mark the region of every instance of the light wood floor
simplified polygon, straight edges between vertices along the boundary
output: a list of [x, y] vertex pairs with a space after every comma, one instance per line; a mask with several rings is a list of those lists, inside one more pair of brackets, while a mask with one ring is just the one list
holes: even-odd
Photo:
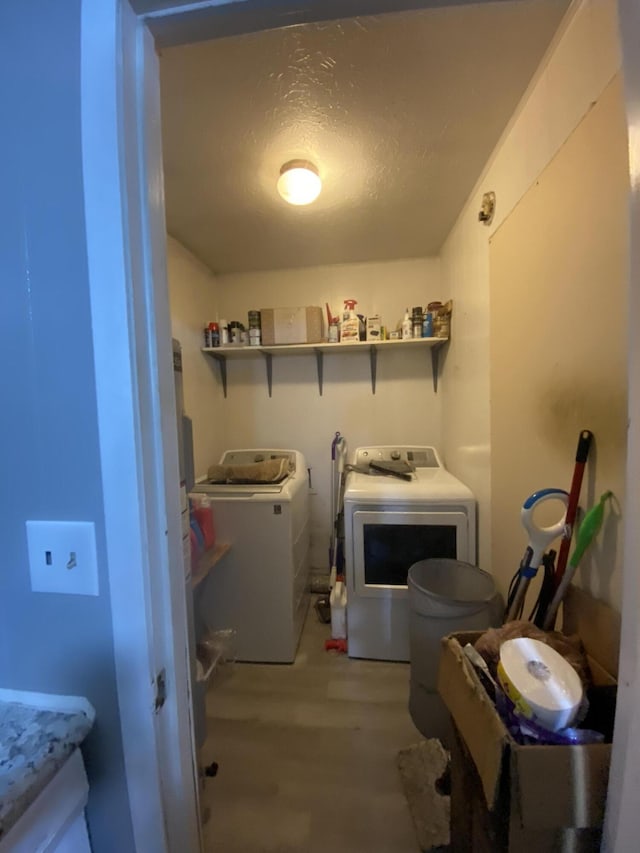
[[310, 606], [296, 661], [292, 666], [236, 664], [229, 676], [213, 683], [207, 695], [208, 737], [201, 753], [205, 763], [215, 760], [220, 764], [217, 777], [207, 779], [201, 805], [208, 818], [204, 828], [206, 853], [381, 853], [418, 853], [413, 827], [401, 787], [395, 759], [399, 749], [421, 740], [407, 712], [409, 665], [356, 660], [324, 651], [324, 640], [330, 636], [329, 626], [319, 623], [315, 609]]

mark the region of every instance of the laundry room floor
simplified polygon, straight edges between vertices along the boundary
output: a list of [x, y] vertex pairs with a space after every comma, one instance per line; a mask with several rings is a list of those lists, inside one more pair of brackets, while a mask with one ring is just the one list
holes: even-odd
[[396, 764], [398, 750], [422, 739], [408, 715], [409, 666], [405, 664], [355, 660], [324, 649], [324, 640], [330, 636], [329, 626], [321, 624], [312, 605], [308, 612], [296, 661], [293, 665], [237, 664], [210, 686], [207, 696], [208, 736], [200, 755], [205, 764], [216, 760], [219, 766], [217, 777], [206, 779], [202, 802], [206, 853], [412, 853], [419, 851]]

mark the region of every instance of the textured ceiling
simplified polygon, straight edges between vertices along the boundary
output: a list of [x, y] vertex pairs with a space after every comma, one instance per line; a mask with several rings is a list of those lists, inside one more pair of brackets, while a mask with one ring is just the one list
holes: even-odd
[[[437, 253], [534, 72], [569, 3], [561, 0], [522, 0], [393, 14], [297, 26], [166, 49], [160, 54], [167, 225], [170, 233], [218, 273], [425, 256]], [[318, 201], [307, 207], [291, 207], [281, 200], [274, 189], [281, 164], [293, 158], [311, 159], [318, 167], [324, 186]]]

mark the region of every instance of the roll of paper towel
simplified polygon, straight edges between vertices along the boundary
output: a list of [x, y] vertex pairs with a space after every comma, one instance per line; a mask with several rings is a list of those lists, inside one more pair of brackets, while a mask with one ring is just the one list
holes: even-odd
[[550, 731], [557, 731], [572, 725], [582, 702], [583, 692], [581, 681], [573, 667], [555, 650], [541, 641], [528, 638], [517, 638], [504, 642], [500, 649], [500, 660], [498, 666], [498, 679], [507, 696], [512, 700], [518, 713]]

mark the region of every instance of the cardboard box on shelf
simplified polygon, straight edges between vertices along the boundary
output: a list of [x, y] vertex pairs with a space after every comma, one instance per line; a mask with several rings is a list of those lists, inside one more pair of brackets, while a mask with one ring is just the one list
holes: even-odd
[[316, 306], [306, 307], [280, 308], [260, 309], [262, 346], [286, 345], [324, 342], [322, 309]]
[[367, 341], [378, 341], [382, 340], [381, 334], [382, 324], [381, 316], [379, 315], [368, 316], [366, 323], [366, 337]]
[[[521, 746], [510, 736], [473, 667], [463, 653], [463, 646], [481, 636], [478, 632], [464, 632], [443, 638], [438, 681], [438, 690], [451, 716], [456, 731], [452, 751], [452, 851], [490, 851], [494, 853], [544, 853], [559, 850], [570, 837], [573, 851], [599, 850], [606, 799], [611, 751], [611, 742], [578, 746], [541, 745]], [[591, 669], [594, 685], [590, 695], [592, 709], [612, 731], [615, 700], [616, 641], [619, 636], [619, 615], [609, 607], [573, 587], [566, 603], [564, 625], [579, 630]]]

